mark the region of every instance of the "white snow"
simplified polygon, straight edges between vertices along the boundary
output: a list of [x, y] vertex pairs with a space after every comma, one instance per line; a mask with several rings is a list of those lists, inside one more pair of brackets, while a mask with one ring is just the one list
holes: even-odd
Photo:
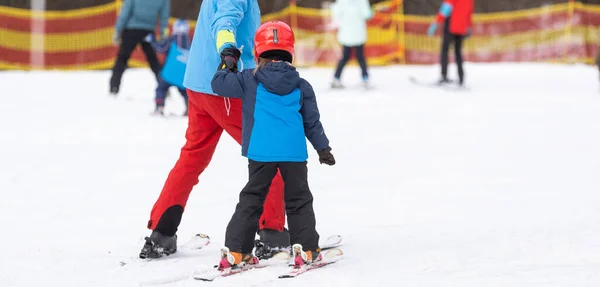
[[[109, 72], [1, 72], [2, 95], [0, 105], [0, 287], [44, 286], [221, 286], [386, 286], [531, 287], [600, 286], [600, 95], [597, 71], [590, 66], [537, 64], [470, 64], [466, 65], [469, 91], [455, 91], [415, 86], [408, 81], [409, 74], [424, 80], [436, 80], [438, 66], [373, 67], [371, 72], [375, 90], [364, 92], [358, 87], [359, 71], [355, 66], [345, 70], [343, 79], [350, 87], [342, 92], [327, 89], [333, 69], [300, 69], [317, 92], [323, 122], [337, 160], [336, 167], [319, 165], [314, 151], [310, 150], [309, 173], [320, 235], [343, 234], [345, 259], [335, 264], [294, 279], [275, 279], [281, 268], [265, 268], [210, 283], [191, 280], [190, 273], [209, 268], [218, 261], [218, 250], [223, 244], [225, 228], [247, 178], [246, 159], [240, 156], [240, 147], [225, 133], [212, 161], [192, 193], [179, 231], [180, 243], [196, 233], [208, 233], [213, 241], [204, 249], [149, 263], [134, 262], [143, 244], [149, 213], [183, 144], [187, 121], [183, 118], [164, 119], [148, 116], [153, 108], [155, 82], [147, 69], [126, 71], [121, 94], [115, 99], [107, 95]], [[173, 88], [166, 109], [177, 113], [183, 112], [183, 100]], [[120, 261], [131, 262], [122, 267]]]

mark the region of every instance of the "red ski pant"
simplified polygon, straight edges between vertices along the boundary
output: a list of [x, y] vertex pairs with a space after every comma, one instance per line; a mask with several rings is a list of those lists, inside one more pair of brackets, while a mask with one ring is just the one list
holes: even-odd
[[[170, 172], [160, 195], [151, 212], [151, 218], [147, 227], [154, 230], [167, 209], [178, 205], [185, 210], [186, 203], [193, 187], [199, 182], [199, 176], [209, 164], [223, 131], [224, 130], [241, 145], [242, 135], [242, 101], [238, 99], [227, 98], [195, 92], [188, 89], [188, 127], [186, 133], [186, 143], [181, 150], [180, 157]], [[259, 229], [264, 228], [283, 231], [285, 222], [285, 210], [283, 192], [283, 182], [279, 171], [273, 180], [264, 205], [264, 210], [259, 222]], [[180, 217], [176, 224], [178, 225]]]

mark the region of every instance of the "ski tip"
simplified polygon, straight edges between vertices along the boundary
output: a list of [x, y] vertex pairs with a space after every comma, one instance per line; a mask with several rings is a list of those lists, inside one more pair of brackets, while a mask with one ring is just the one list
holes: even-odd
[[211, 241], [210, 237], [208, 235], [201, 233], [197, 234], [194, 236], [202, 239], [206, 239], [207, 241], [205, 245], [208, 245]]
[[339, 248], [332, 248], [325, 251], [324, 257], [329, 258], [341, 256], [345, 255], [344, 254], [343, 250]]
[[197, 237], [210, 239], [211, 238], [207, 235], [202, 233], [199, 233], [195, 235]]

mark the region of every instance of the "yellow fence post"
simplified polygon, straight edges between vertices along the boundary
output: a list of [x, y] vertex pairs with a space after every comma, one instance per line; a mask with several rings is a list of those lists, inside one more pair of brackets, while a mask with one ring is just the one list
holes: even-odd
[[[288, 12], [290, 17], [290, 25], [292, 29], [296, 35], [299, 35], [298, 26], [297, 13], [298, 15], [296, 1], [294, 0], [290, 0], [289, 4], [289, 8]], [[304, 57], [303, 53], [297, 53], [296, 59], [294, 61], [296, 65], [303, 65]], [[302, 45], [298, 45], [298, 39], [296, 39], [297, 43], [296, 46], [300, 51], [304, 51]]]
[[290, 23], [293, 30], [293, 31], [297, 31], [298, 27], [297, 12], [297, 8], [296, 1], [294, 0], [290, 0]]
[[122, 0], [116, 0], [116, 7], [115, 12], [117, 17], [118, 17], [122, 6]]
[[569, 46], [571, 42], [572, 30], [572, 23], [575, 7], [575, 0], [569, 0], [568, 7], [568, 14], [566, 26], [565, 36], [565, 40], [563, 54], [563, 62], [567, 63], [569, 60]]
[[399, 44], [398, 50], [399, 48], [398, 52], [400, 63], [401, 64], [406, 64], [406, 39], [405, 24], [405, 20], [403, 6], [403, 0], [397, 0], [396, 4], [398, 8], [398, 13], [399, 18], [397, 22], [397, 29], [399, 37], [398, 46]]
[[30, 44], [30, 70], [43, 70], [45, 67], [45, 20], [46, 0], [35, 0], [31, 2], [31, 12], [30, 19], [31, 23]]

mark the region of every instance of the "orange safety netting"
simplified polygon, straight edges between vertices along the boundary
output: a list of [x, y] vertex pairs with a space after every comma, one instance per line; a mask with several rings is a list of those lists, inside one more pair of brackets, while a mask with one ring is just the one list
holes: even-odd
[[[59, 69], [63, 70], [108, 69], [112, 67], [117, 48], [111, 44], [115, 21], [120, 7], [120, 2], [116, 1], [101, 6], [63, 11], [34, 12], [26, 9], [0, 7], [0, 69]], [[474, 15], [473, 35], [466, 43], [464, 52], [467, 61], [475, 62], [532, 61], [575, 63], [592, 63], [599, 43], [598, 35], [600, 31], [600, 6], [572, 1], [565, 3], [518, 11], [478, 14]], [[427, 37], [426, 30], [434, 16], [404, 15], [401, 0], [380, 2], [373, 6], [376, 15], [368, 23], [368, 40], [365, 51], [370, 65], [407, 64], [426, 64], [437, 63], [441, 41], [440, 37]], [[294, 64], [298, 66], [333, 65], [339, 58], [340, 50], [334, 30], [330, 27], [330, 11], [325, 6], [321, 9], [297, 7], [292, 0], [289, 6], [280, 11], [262, 16], [264, 21], [276, 19], [285, 21], [295, 30], [297, 38], [297, 58]], [[128, 64], [134, 67], [145, 66], [144, 56], [137, 50]]]

